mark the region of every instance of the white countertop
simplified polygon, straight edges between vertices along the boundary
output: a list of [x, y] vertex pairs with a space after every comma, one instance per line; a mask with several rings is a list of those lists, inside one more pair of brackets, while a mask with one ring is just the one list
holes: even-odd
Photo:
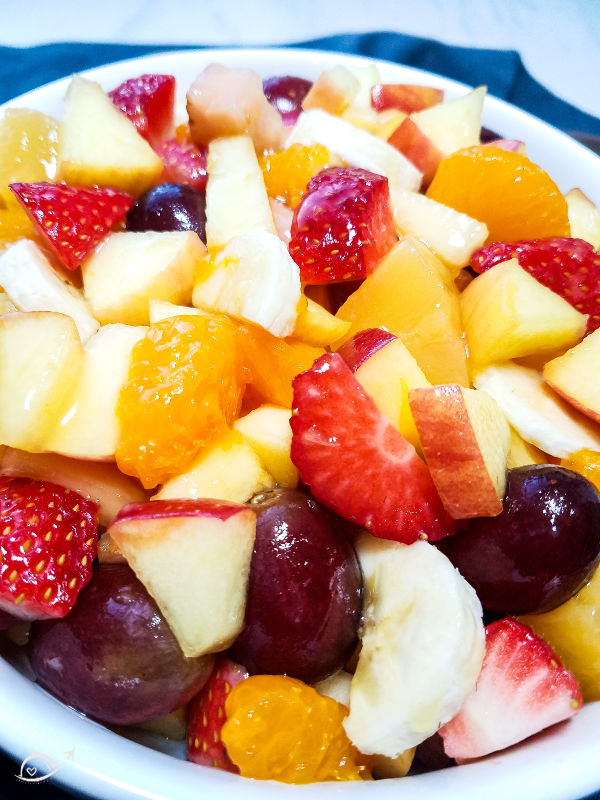
[[46, 0], [3, 0], [1, 6], [0, 44], [18, 46], [70, 41], [170, 44], [245, 45], [290, 43], [334, 34], [382, 31], [391, 31], [436, 39], [448, 44], [518, 51], [531, 75], [557, 95], [583, 110], [600, 117], [600, 92], [597, 85], [600, 72], [600, 0], [251, 0], [104, 0], [98, 3], [83, 4], [80, 0], [61, 0], [51, 3]]

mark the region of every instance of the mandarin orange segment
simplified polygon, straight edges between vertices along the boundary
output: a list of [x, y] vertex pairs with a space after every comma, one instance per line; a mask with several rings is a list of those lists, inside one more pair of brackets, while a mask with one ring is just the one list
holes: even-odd
[[233, 687], [226, 701], [226, 719], [221, 735], [229, 756], [238, 767], [242, 776], [257, 779], [274, 779], [285, 783], [302, 784], [319, 781], [359, 780], [370, 777], [365, 761], [347, 737], [342, 722], [347, 713], [347, 708], [328, 697], [322, 696], [313, 688], [296, 679], [284, 676], [257, 675], [246, 679]]
[[428, 197], [468, 215], [486, 224], [489, 230], [488, 242], [570, 236], [567, 202], [557, 186], [547, 173], [523, 154], [486, 145], [471, 147], [459, 150], [441, 161], [427, 192]]
[[243, 392], [245, 371], [239, 360], [236, 345], [237, 327], [223, 316], [202, 315], [167, 319], [150, 326], [146, 336], [135, 346], [127, 383], [121, 390], [117, 411], [121, 426], [121, 440], [116, 453], [117, 463], [122, 472], [139, 478], [145, 488], [150, 488], [184, 471], [201, 451], [218, 440], [238, 413]]
[[321, 145], [307, 146], [295, 143], [284, 151], [265, 156], [260, 161], [268, 196], [281, 198], [294, 209], [299, 203], [306, 192], [308, 182], [319, 172], [330, 164], [330, 154], [326, 147]]
[[560, 465], [576, 472], [582, 475], [590, 481], [600, 492], [600, 453], [585, 449], [572, 453], [568, 458], [560, 460]]

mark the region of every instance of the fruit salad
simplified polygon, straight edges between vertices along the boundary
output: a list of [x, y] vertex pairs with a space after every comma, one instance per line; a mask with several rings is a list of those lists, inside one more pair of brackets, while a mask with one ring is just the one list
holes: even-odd
[[549, 174], [527, 156], [527, 144], [482, 129], [485, 86], [448, 100], [437, 86], [384, 83], [375, 64], [325, 69], [314, 81], [283, 74], [262, 80], [254, 70], [209, 64], [187, 89], [185, 109], [177, 107], [173, 75], [137, 74], [109, 91], [83, 76], [71, 79], [60, 121], [33, 110], [7, 109], [0, 129], [0, 630], [24, 647], [37, 682], [64, 703], [109, 726], [142, 727], [185, 742], [187, 758], [201, 767], [289, 783], [379, 780], [445, 768], [494, 754], [570, 717], [600, 696], [600, 278], [600, 211], [577, 187], [563, 194]]

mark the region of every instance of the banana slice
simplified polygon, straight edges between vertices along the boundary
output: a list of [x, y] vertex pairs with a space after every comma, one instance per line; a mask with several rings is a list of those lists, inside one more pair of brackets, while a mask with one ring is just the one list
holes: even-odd
[[364, 533], [357, 539], [356, 546], [365, 581], [365, 603], [361, 653], [350, 691], [350, 712], [344, 723], [347, 734], [360, 752], [394, 757], [423, 741], [454, 716], [475, 684], [483, 660], [485, 640], [481, 605], [474, 591], [442, 553], [431, 544], [420, 541], [408, 546]]
[[289, 336], [295, 327], [301, 292], [299, 269], [289, 254], [287, 248], [276, 235], [265, 231], [254, 231], [234, 237], [217, 256], [214, 269], [208, 277], [195, 285], [193, 293], [193, 304], [203, 310], [223, 312], [261, 326], [277, 337]]

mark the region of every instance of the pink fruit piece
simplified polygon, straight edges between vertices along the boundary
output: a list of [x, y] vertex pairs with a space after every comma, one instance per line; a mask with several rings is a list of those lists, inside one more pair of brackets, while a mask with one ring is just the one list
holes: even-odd
[[221, 729], [226, 720], [225, 713], [225, 704], [227, 697], [233, 686], [248, 677], [249, 673], [240, 665], [223, 655], [217, 658], [213, 672], [205, 686], [191, 702], [188, 708], [187, 735], [187, 759], [200, 765], [216, 767], [231, 772], [240, 773], [229, 757], [221, 737]]
[[547, 643], [527, 626], [509, 617], [492, 623], [486, 627], [486, 650], [481, 672], [474, 688], [457, 716], [440, 729], [446, 754], [460, 761], [479, 757], [515, 744], [549, 726], [565, 720], [575, 714], [582, 707], [582, 696], [578, 683], [570, 672], [564, 668], [556, 655]]
[[346, 519], [365, 527], [374, 535], [410, 544], [420, 538], [439, 539], [456, 531], [455, 523], [446, 514], [427, 468], [412, 446], [376, 407], [374, 402], [364, 391], [341, 356], [337, 354], [326, 354], [315, 361], [311, 369], [294, 378], [291, 458], [299, 470], [301, 479], [310, 489], [316, 499]]
[[302, 103], [313, 83], [305, 79], [293, 76], [275, 76], [263, 81], [263, 91], [267, 99], [276, 109], [280, 113], [284, 125], [290, 126], [295, 124], [302, 109]]
[[294, 212], [289, 253], [300, 268], [302, 281], [312, 284], [327, 283], [363, 278], [374, 271], [380, 261], [397, 242], [387, 178], [360, 168], [350, 167], [334, 167], [323, 170], [309, 182], [306, 194]]
[[373, 108], [379, 112], [392, 108], [400, 110], [408, 114], [426, 109], [443, 101], [444, 95], [442, 90], [432, 87], [410, 84], [377, 84], [371, 88], [371, 100]]
[[528, 272], [542, 284], [561, 296], [582, 313], [589, 315], [587, 334], [600, 327], [600, 254], [596, 253], [590, 243], [578, 238], [557, 237], [553, 238], [519, 241], [510, 243], [498, 242], [481, 249], [474, 254], [471, 260], [471, 267], [478, 272], [482, 272], [504, 261], [516, 257], [521, 267]]
[[183, 141], [173, 138], [155, 145], [155, 151], [162, 160], [164, 165], [163, 181], [186, 184], [197, 190], [204, 191], [207, 183], [207, 163], [206, 148], [199, 149], [190, 141]]
[[99, 187], [80, 188], [57, 183], [40, 182], [36, 183], [11, 183], [10, 188], [38, 230], [67, 269], [75, 270], [92, 251], [110, 232], [114, 225], [121, 221], [134, 203], [134, 198], [122, 191]]
[[138, 77], [129, 79], [122, 83], [108, 94], [115, 106], [125, 114], [135, 126], [138, 131], [153, 147], [172, 134], [174, 113], [175, 85], [175, 76], [158, 74], [145, 74]]
[[97, 505], [76, 492], [46, 481], [14, 478], [0, 478], [0, 516], [2, 520], [0, 536], [0, 610], [25, 619], [40, 619], [65, 616], [72, 608], [80, 591], [90, 580], [92, 573], [92, 562], [97, 553]]
[[382, 328], [370, 328], [359, 332], [345, 342], [338, 348], [337, 352], [344, 360], [353, 372], [356, 372], [370, 357], [387, 344], [397, 339], [395, 335]]

